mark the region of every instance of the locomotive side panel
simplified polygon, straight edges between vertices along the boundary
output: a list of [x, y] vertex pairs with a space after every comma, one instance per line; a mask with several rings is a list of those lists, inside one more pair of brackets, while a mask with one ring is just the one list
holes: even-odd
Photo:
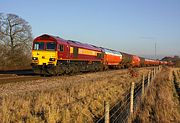
[[57, 48], [58, 56], [58, 60], [68, 60], [70, 56], [70, 52], [68, 51], [70, 51], [69, 46], [67, 43], [68, 42], [62, 41], [58, 41]]
[[93, 61], [101, 61], [101, 56], [102, 52], [94, 50], [87, 49], [75, 46], [70, 45], [70, 57], [68, 57], [72, 60], [78, 60]]

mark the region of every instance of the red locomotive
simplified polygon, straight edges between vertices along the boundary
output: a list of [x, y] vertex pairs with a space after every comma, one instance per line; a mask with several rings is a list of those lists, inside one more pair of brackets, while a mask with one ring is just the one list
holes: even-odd
[[52, 36], [50, 35], [44, 34], [34, 39], [33, 43], [32, 56], [32, 67], [35, 73], [41, 74], [56, 75], [62, 74], [65, 73], [72, 73], [82, 71], [97, 71], [104, 70], [110, 68], [116, 68], [135, 67], [146, 66], [159, 65], [161, 61], [145, 59], [141, 57], [134, 55], [129, 54], [118, 51], [105, 48], [99, 47], [92, 45], [70, 40], [65, 40], [59, 37]]

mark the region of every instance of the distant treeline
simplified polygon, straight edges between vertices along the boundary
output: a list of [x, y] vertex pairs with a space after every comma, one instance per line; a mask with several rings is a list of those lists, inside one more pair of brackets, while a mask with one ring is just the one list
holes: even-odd
[[172, 57], [165, 57], [161, 60], [166, 61], [172, 61], [175, 65], [176, 67], [180, 67], [180, 57], [179, 56], [176, 56]]

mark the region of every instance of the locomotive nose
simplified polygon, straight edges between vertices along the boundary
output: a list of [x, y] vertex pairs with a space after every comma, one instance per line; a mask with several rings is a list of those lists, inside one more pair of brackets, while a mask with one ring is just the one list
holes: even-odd
[[57, 55], [56, 51], [32, 51], [32, 63], [34, 63], [38, 65], [46, 65], [51, 64], [56, 65], [56, 53]]

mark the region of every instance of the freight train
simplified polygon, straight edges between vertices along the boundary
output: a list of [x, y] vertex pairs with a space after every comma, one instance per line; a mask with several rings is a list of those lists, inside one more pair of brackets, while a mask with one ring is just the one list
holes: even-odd
[[34, 39], [33, 43], [32, 52], [32, 63], [31, 63], [33, 71], [38, 74], [47, 75], [57, 75], [74, 73], [86, 71], [99, 71], [106, 70], [110, 68], [115, 69], [134, 67], [138, 67], [155, 66], [160, 65], [173, 64], [168, 62], [150, 59], [148, 59], [134, 55], [115, 50], [110, 49], [96, 46], [89, 44], [83, 43], [76, 41], [62, 39], [62, 38], [45, 34]]

